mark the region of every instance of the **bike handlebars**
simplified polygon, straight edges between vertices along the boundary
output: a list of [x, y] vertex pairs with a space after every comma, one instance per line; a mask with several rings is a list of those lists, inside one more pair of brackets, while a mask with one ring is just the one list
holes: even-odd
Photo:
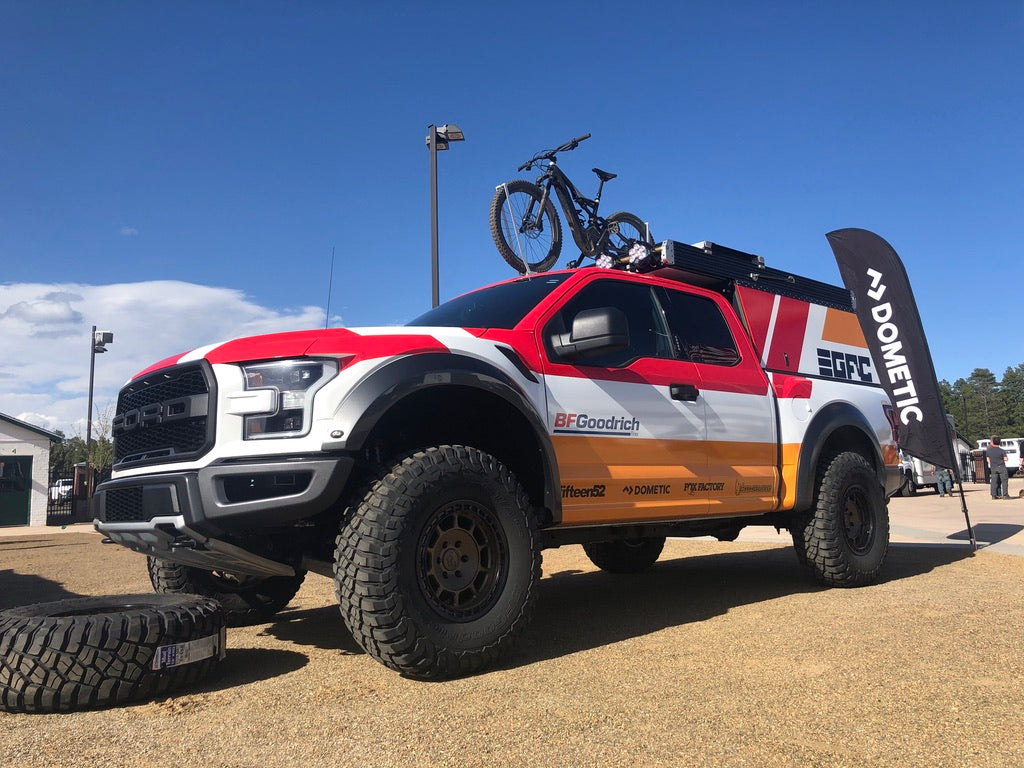
[[578, 137], [574, 138], [568, 142], [554, 149], [541, 152], [536, 155], [525, 163], [519, 166], [518, 171], [523, 171], [532, 168], [533, 164], [543, 159], [553, 160], [555, 155], [560, 152], [570, 151], [576, 148], [579, 143], [591, 137], [592, 134], [587, 133]]

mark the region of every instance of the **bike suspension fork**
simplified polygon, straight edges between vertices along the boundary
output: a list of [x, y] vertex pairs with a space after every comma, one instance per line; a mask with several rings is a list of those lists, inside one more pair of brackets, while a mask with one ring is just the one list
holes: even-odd
[[[523, 225], [522, 223], [517, 227], [513, 227], [516, 238], [516, 246], [518, 254], [526, 270], [526, 274], [531, 274], [529, 263], [525, 257], [520, 240], [520, 232]], [[510, 221], [514, 221], [514, 212], [512, 209], [507, 182], [502, 184], [504, 189], [505, 201], [509, 208]], [[524, 223], [530, 214], [529, 207], [524, 218]]]

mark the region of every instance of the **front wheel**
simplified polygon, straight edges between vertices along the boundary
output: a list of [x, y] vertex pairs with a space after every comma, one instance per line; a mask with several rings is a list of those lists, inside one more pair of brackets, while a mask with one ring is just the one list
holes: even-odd
[[560, 222], [551, 199], [546, 199], [542, 209], [540, 203], [544, 192], [535, 184], [522, 180], [514, 180], [498, 187], [492, 200], [490, 211], [490, 228], [496, 247], [506, 262], [520, 273], [546, 271], [554, 267], [561, 250], [561, 236]]
[[830, 586], [854, 587], [874, 582], [880, 571], [888, 548], [889, 522], [883, 490], [869, 461], [858, 453], [842, 452], [828, 457], [821, 463], [815, 508], [795, 523], [791, 530], [798, 558], [823, 583]]
[[287, 605], [298, 591], [305, 577], [304, 570], [292, 577], [282, 576], [258, 577], [219, 571], [209, 571], [148, 556], [147, 560], [150, 579], [155, 591], [164, 594], [194, 594], [212, 598], [218, 601], [224, 609], [227, 625], [232, 627], [243, 626], [265, 622]]
[[377, 661], [408, 676], [421, 679], [441, 679], [472, 673], [497, 660], [511, 645], [528, 622], [536, 596], [541, 569], [541, 552], [535, 519], [524, 489], [509, 469], [492, 456], [470, 447], [445, 445], [418, 451], [395, 465], [389, 473], [376, 482], [341, 529], [336, 548], [335, 587], [343, 618], [354, 639]]

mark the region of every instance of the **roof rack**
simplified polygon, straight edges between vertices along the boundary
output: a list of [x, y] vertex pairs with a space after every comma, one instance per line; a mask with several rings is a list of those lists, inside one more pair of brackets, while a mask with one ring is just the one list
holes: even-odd
[[643, 273], [656, 273], [660, 277], [680, 280], [716, 290], [724, 290], [734, 285], [740, 285], [755, 289], [848, 311], [854, 311], [853, 295], [848, 289], [797, 275], [767, 266], [763, 257], [706, 241], [691, 245], [669, 240], [653, 248], [648, 257], [625, 266], [628, 270]]

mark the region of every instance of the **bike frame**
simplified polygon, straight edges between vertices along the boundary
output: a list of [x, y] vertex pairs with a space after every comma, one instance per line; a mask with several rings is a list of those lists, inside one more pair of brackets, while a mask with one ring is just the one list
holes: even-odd
[[[598, 191], [594, 200], [584, 197], [552, 158], [545, 172], [537, 180], [536, 184], [544, 190], [538, 211], [543, 211], [546, 202], [550, 196], [550, 191], [553, 187], [565, 216], [566, 222], [576, 244], [584, 255], [592, 256], [598, 253], [604, 237], [604, 221], [597, 215], [603, 184], [599, 179]], [[589, 236], [593, 230], [603, 234], [597, 243]], [[581, 220], [585, 214], [586, 221]], [[527, 211], [529, 216], [533, 211]]]

